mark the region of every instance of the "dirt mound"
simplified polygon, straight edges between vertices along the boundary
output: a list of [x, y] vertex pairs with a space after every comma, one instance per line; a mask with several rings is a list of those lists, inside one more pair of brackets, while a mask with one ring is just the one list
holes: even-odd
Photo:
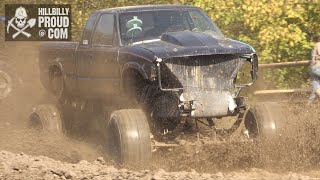
[[84, 160], [76, 164], [71, 164], [58, 161], [42, 156], [34, 157], [29, 156], [22, 153], [18, 154], [14, 154], [6, 151], [0, 151], [0, 179], [34, 179], [32, 180], [41, 179], [155, 179], [200, 179], [228, 179], [230, 180], [247, 179], [310, 179], [320, 176], [320, 174], [315, 172], [309, 172], [309, 175], [305, 175], [293, 173], [283, 174], [277, 174], [257, 169], [251, 169], [247, 171], [242, 171], [227, 173], [218, 172], [214, 174], [202, 173], [198, 173], [194, 170], [177, 172], [167, 172], [161, 169], [154, 171], [146, 170], [134, 171], [126, 169], [117, 169], [114, 167], [105, 165], [105, 161], [101, 157], [91, 163]]
[[0, 124], [0, 149], [10, 151], [16, 153], [20, 153], [22, 152], [31, 155], [38, 155], [47, 156], [55, 159], [60, 160], [65, 162], [76, 163], [84, 159], [89, 160], [94, 160], [99, 156], [103, 156], [105, 153], [102, 147], [97, 145], [90, 144], [85, 142], [65, 137], [57, 136], [50, 134], [46, 134], [23, 129], [15, 128], [7, 124]]

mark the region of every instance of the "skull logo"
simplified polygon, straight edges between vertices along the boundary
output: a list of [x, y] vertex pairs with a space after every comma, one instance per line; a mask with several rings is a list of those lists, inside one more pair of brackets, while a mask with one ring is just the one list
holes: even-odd
[[26, 22], [27, 17], [27, 13], [25, 8], [24, 7], [20, 7], [16, 9], [15, 16], [15, 22], [17, 26], [17, 27], [21, 29], [21, 28], [25, 27], [27, 20]]
[[32, 28], [36, 23], [36, 19], [34, 18], [27, 20], [28, 17], [27, 12], [25, 8], [20, 6], [20, 7], [16, 9], [15, 13], [15, 17], [14, 17], [8, 21], [7, 29], [7, 33], [9, 33], [10, 28], [11, 28], [17, 31], [12, 35], [12, 39], [15, 39], [18, 35], [22, 34], [26, 36], [27, 38], [31, 37], [31, 34], [25, 31], [28, 28]]

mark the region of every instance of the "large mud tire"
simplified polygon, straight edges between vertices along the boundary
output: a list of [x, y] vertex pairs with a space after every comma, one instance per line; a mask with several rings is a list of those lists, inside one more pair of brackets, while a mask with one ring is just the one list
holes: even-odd
[[147, 118], [145, 114], [142, 110], [138, 109], [124, 109], [122, 110], [114, 111], [111, 115], [108, 124], [108, 131], [107, 129], [108, 137], [108, 149], [111, 155], [115, 162], [121, 164], [134, 165], [145, 164], [149, 162], [151, 158], [151, 147], [150, 130]]
[[0, 99], [3, 99], [9, 96], [19, 83], [18, 84], [18, 79], [16, 75], [14, 70], [5, 63], [0, 61]]
[[29, 123], [30, 127], [47, 133], [60, 134], [64, 133], [63, 132], [63, 126], [61, 116], [59, 110], [55, 105], [51, 104], [44, 104], [38, 106], [34, 108], [29, 118], [30, 122]]
[[279, 104], [275, 102], [264, 102], [266, 103], [261, 103], [257, 104], [248, 110], [248, 111], [245, 117], [245, 126], [248, 131], [250, 137], [261, 140], [266, 141], [266, 140], [271, 141], [275, 140], [281, 136], [282, 129], [284, 128], [283, 124], [286, 122], [286, 118], [284, 114], [284, 112], [280, 104]]
[[247, 113], [245, 117], [245, 124], [247, 131], [248, 129], [249, 137], [257, 143], [257, 147], [259, 147], [259, 152], [258, 156], [259, 158], [259, 162], [261, 166], [268, 166], [273, 163], [281, 159], [281, 154], [277, 151], [281, 145], [282, 147], [284, 140], [285, 142], [284, 136], [286, 132], [286, 126], [287, 120], [285, 114], [281, 105], [275, 102], [268, 102], [262, 103], [257, 104], [250, 109]]

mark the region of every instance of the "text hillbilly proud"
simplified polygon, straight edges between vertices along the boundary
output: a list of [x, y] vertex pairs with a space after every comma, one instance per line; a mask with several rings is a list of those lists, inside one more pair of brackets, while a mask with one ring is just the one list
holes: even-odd
[[43, 32], [43, 37], [46, 33], [48, 37], [50, 39], [68, 39], [68, 28], [70, 24], [69, 14], [70, 12], [70, 8], [38, 8], [38, 27], [41, 28], [45, 28], [47, 29], [47, 33]]

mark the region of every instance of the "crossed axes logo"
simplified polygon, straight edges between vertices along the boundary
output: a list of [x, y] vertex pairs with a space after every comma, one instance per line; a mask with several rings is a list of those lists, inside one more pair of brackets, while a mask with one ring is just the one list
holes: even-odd
[[15, 17], [8, 21], [7, 32], [8, 34], [11, 27], [12, 28], [16, 30], [17, 32], [12, 35], [12, 38], [15, 39], [18, 35], [22, 34], [29, 38], [30, 36], [31, 38], [31, 34], [25, 31], [28, 28], [32, 28], [36, 23], [36, 19], [32, 18], [27, 21], [27, 13], [25, 8], [24, 7], [20, 7], [16, 9], [15, 13]]

